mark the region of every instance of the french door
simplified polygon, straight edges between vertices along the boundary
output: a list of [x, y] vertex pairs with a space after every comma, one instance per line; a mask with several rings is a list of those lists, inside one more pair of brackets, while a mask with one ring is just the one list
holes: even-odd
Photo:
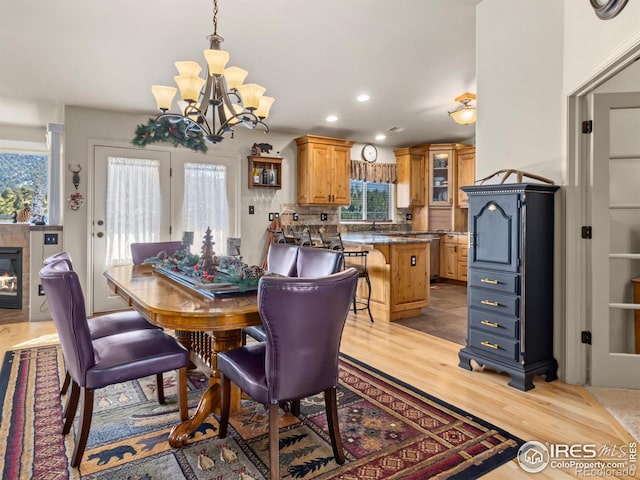
[[226, 254], [227, 236], [238, 233], [236, 216], [238, 161], [236, 157], [192, 155], [174, 155], [167, 151], [95, 145], [94, 150], [92, 232], [92, 258], [93, 312], [113, 311], [125, 307], [121, 299], [110, 292], [103, 274], [107, 266], [131, 263], [130, 246], [131, 242], [152, 242], [181, 239], [185, 230], [193, 232], [192, 253], [200, 254], [202, 237], [208, 226], [212, 230], [216, 252]]
[[640, 300], [634, 294], [634, 279], [640, 280], [640, 141], [640, 93], [605, 93], [593, 95], [593, 121], [590, 201], [593, 233], [591, 249], [591, 312], [592, 338], [590, 385], [596, 386], [630, 388], [640, 388], [640, 321], [635, 322], [636, 312], [640, 314]]
[[110, 292], [103, 274], [107, 267], [112, 265], [131, 263], [129, 244], [133, 242], [153, 242], [171, 240], [172, 213], [171, 158], [170, 152], [101, 146], [94, 146], [93, 183], [93, 223], [92, 228], [93, 312], [101, 312], [122, 309], [124, 305], [120, 297]]

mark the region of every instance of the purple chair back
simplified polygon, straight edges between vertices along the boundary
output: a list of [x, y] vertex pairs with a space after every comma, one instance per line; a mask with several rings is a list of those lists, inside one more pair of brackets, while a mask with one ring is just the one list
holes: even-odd
[[77, 273], [70, 269], [67, 260], [60, 260], [43, 267], [40, 271], [40, 279], [46, 294], [52, 318], [57, 330], [64, 358], [65, 366], [71, 377], [81, 386], [85, 386], [85, 374], [95, 363], [93, 346], [85, 309], [84, 298]]
[[73, 266], [70, 254], [67, 252], [59, 252], [48, 257], [43, 260], [43, 265], [49, 265], [58, 261], [62, 260], [67, 263], [70, 270], [73, 270]]
[[130, 243], [131, 252], [133, 264], [140, 265], [146, 258], [155, 257], [160, 252], [165, 251], [168, 255], [172, 255], [183, 247], [182, 242], [180, 241], [168, 241], [165, 242]]
[[297, 259], [297, 264], [296, 268], [298, 277], [316, 277], [329, 275], [342, 270], [343, 260], [343, 252], [311, 247], [299, 247]]
[[290, 277], [296, 276], [296, 262], [298, 254], [298, 247], [299, 246], [281, 243], [272, 243], [269, 248], [267, 259], [267, 272], [275, 274]]
[[304, 398], [334, 387], [338, 382], [338, 356], [341, 337], [358, 278], [356, 269], [349, 269], [332, 275], [310, 278], [286, 277], [264, 277], [260, 280], [258, 294], [259, 309], [267, 337], [265, 365], [269, 402], [274, 403]]

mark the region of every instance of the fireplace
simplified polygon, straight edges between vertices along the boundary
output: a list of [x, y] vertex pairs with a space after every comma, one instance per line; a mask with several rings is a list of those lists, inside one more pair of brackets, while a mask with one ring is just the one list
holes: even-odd
[[22, 247], [0, 247], [0, 309], [22, 309]]

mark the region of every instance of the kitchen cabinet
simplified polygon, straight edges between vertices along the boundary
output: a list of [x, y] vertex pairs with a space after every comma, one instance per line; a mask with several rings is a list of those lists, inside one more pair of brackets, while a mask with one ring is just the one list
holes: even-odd
[[407, 311], [413, 311], [420, 309], [429, 304], [430, 282], [430, 243], [409, 243], [405, 244], [391, 245], [391, 263], [394, 267], [391, 272], [391, 314], [401, 316]]
[[248, 156], [248, 185], [250, 189], [260, 187], [278, 189], [282, 189], [282, 158], [278, 157], [256, 156]]
[[425, 181], [426, 171], [426, 153], [424, 148], [404, 148], [397, 150], [393, 150], [396, 157], [397, 170], [396, 193], [396, 206], [399, 208], [420, 207], [425, 205], [426, 185]]
[[468, 208], [468, 197], [465, 191], [459, 187], [465, 186], [474, 185], [475, 181], [475, 159], [475, 147], [469, 147], [458, 150], [456, 157], [456, 176], [457, 206], [461, 208]]
[[467, 239], [467, 235], [462, 233], [450, 233], [441, 235], [440, 262], [440, 278], [464, 281], [467, 281], [467, 254], [468, 250]]
[[320, 205], [335, 206], [350, 205], [350, 170], [351, 148], [354, 142], [335, 138], [307, 135], [296, 139], [297, 149], [297, 204], [307, 206]]
[[452, 203], [451, 187], [454, 181], [455, 167], [455, 160], [454, 149], [449, 146], [436, 146], [432, 145], [429, 149], [429, 206], [435, 206], [449, 208]]
[[461, 206], [459, 197], [457, 192], [461, 182], [473, 184], [475, 173], [475, 147], [463, 144], [430, 144], [428, 152], [428, 230], [467, 231], [467, 205], [465, 200]]
[[459, 367], [471, 370], [471, 360], [509, 374], [512, 378], [508, 385], [524, 391], [534, 388], [532, 379], [536, 375], [545, 374], [547, 382], [557, 379], [557, 361], [553, 358], [554, 196], [557, 186], [538, 184], [505, 184], [462, 187], [469, 197], [468, 304], [468, 334], [466, 346], [459, 352]]

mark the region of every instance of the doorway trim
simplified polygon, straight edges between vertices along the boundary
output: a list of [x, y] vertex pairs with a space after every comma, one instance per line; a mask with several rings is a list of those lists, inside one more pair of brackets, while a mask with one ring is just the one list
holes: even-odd
[[577, 216], [565, 214], [564, 237], [564, 245], [565, 261], [563, 266], [565, 274], [564, 290], [565, 306], [563, 314], [565, 319], [564, 338], [564, 381], [570, 384], [587, 384], [589, 380], [589, 351], [586, 345], [580, 343], [581, 331], [591, 330], [591, 315], [588, 291], [592, 273], [589, 265], [590, 243], [581, 239], [581, 226], [591, 224], [591, 210], [588, 186], [591, 156], [590, 137], [581, 133], [581, 122], [592, 117], [587, 98], [596, 88], [626, 68], [640, 58], [640, 29], [614, 50], [575, 87], [568, 89], [566, 126], [567, 136], [567, 184], [565, 190], [565, 212], [577, 212]]

